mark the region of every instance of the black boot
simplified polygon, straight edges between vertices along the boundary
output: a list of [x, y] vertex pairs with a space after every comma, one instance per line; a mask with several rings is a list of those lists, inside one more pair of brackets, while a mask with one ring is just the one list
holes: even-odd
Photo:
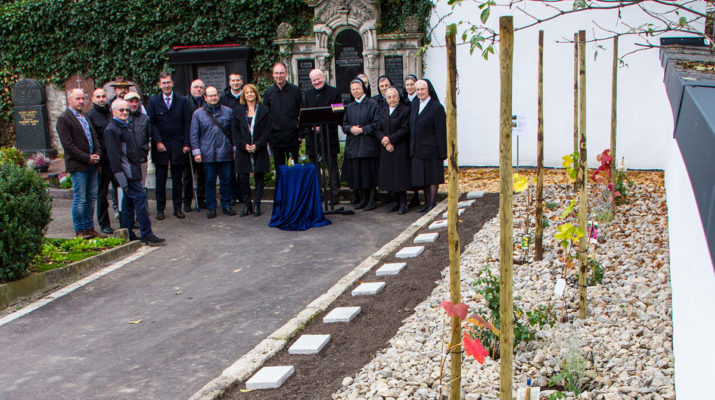
[[246, 216], [252, 213], [253, 212], [253, 208], [251, 203], [250, 201], [246, 201], [243, 209], [239, 215], [242, 217]]

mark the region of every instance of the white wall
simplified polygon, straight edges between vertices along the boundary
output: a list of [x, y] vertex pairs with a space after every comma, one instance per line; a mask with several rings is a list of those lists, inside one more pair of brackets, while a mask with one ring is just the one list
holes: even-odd
[[676, 397], [680, 399], [690, 399], [711, 398], [711, 390], [706, 389], [715, 377], [715, 347], [710, 344], [715, 330], [715, 321], [712, 308], [715, 303], [715, 275], [696, 202], [682, 156], [675, 140], [670, 140], [665, 178], [668, 209], [671, 281], [672, 295], [673, 342], [675, 366], [675, 381]]
[[[621, 31], [627, 28], [618, 24], [615, 10], [573, 14], [515, 33], [514, 54], [513, 111], [523, 113], [528, 119], [527, 129], [520, 139], [520, 164], [536, 165], [536, 136], [538, 29], [545, 30], [544, 61], [544, 140], [545, 166], [560, 166], [562, 156], [573, 150], [573, 43], [555, 43], [573, 39], [573, 34], [580, 29], [586, 30], [588, 39], [593, 38], [594, 18], [603, 27]], [[673, 131], [673, 117], [663, 83], [663, 74], [657, 49], [650, 49], [626, 57], [627, 67], [619, 68], [618, 87], [618, 158], [625, 157], [627, 167], [634, 169], [664, 169], [669, 140]], [[498, 165], [499, 127], [498, 123], [500, 82], [499, 73], [499, 47], [495, 46], [496, 53], [486, 61], [477, 53], [469, 55], [468, 45], [460, 45], [457, 57], [459, 79], [458, 112], [459, 164], [467, 166]], [[599, 49], [595, 60], [596, 44], [587, 44], [587, 130], [589, 166], [596, 166], [595, 156], [610, 146], [610, 122], [612, 51], [612, 41], [600, 42], [606, 49]], [[446, 87], [446, 53], [444, 47], [435, 47], [428, 50], [425, 57], [425, 77], [431, 79], [443, 104]], [[487, 25], [498, 31], [498, 14], [513, 15], [515, 28], [533, 21], [521, 12], [501, 7], [493, 10]], [[465, 2], [444, 22], [479, 21], [479, 9], [471, 2]], [[645, 15], [635, 8], [623, 10], [623, 19], [636, 25], [645, 21]], [[622, 55], [636, 48], [633, 42], [643, 40], [631, 36], [620, 38], [618, 52]], [[432, 26], [451, 9], [445, 0], [439, 0], [432, 17]], [[539, 2], [528, 1], [519, 3], [535, 16], [547, 11]], [[432, 45], [444, 45], [445, 22], [436, 29]], [[465, 27], [459, 27], [458, 42]], [[516, 137], [513, 158], [516, 164]]]

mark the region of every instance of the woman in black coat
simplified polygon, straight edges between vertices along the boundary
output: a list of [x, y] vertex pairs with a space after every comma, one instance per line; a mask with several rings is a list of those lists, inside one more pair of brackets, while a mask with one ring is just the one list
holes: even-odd
[[343, 168], [348, 179], [348, 183], [353, 191], [360, 192], [360, 203], [354, 208], [369, 211], [376, 208], [375, 200], [378, 172], [379, 143], [375, 135], [378, 119], [378, 108], [376, 102], [366, 95], [365, 83], [357, 78], [351, 81], [350, 88], [354, 101], [347, 105], [343, 121], [342, 130], [346, 134], [345, 157]]
[[[236, 147], [236, 170], [239, 175], [239, 182], [245, 206], [239, 216], [245, 216], [252, 212], [257, 217], [261, 214], [260, 205], [263, 194], [265, 173], [270, 171], [270, 158], [267, 147], [271, 126], [269, 108], [261, 103], [260, 95], [255, 85], [247, 84], [243, 87], [239, 105], [233, 110], [232, 125], [233, 142]], [[249, 177], [250, 172], [254, 172], [255, 188], [255, 196], [253, 205], [251, 200]]]
[[393, 87], [386, 89], [386, 104], [378, 110], [380, 118], [378, 123], [377, 138], [382, 146], [380, 151], [379, 174], [378, 181], [380, 189], [393, 193], [394, 203], [387, 208], [385, 212], [391, 212], [399, 209], [398, 214], [407, 213], [406, 192], [411, 187], [409, 141], [409, 130], [410, 108], [401, 102], [398, 90]]
[[436, 200], [437, 188], [440, 183], [444, 183], [444, 173], [443, 162], [447, 157], [446, 134], [446, 114], [444, 108], [440, 103], [432, 85], [427, 79], [417, 81], [415, 85], [418, 99], [412, 102], [410, 122], [410, 154], [412, 158], [411, 166], [412, 186], [424, 186], [426, 198], [425, 205], [417, 211], [423, 213], [429, 212], [435, 206]]

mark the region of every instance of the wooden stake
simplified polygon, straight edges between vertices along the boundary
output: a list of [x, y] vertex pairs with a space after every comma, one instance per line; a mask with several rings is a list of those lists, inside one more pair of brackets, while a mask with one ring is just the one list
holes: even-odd
[[544, 31], [540, 29], [538, 43], [538, 88], [537, 101], [538, 105], [537, 118], [537, 162], [536, 185], [535, 239], [534, 243], [535, 247], [534, 260], [538, 261], [543, 259], [543, 163], [544, 156], [543, 151], [544, 130], [543, 123], [543, 53]]
[[[450, 298], [453, 304], [461, 303], [460, 254], [460, 240], [457, 227], [458, 217], [458, 174], [457, 123], [456, 84], [457, 69], [456, 60], [456, 34], [457, 28], [456, 24], [452, 24], [447, 27], [446, 37], [447, 53], [447, 82], [446, 113], [448, 160], [448, 232], [449, 254], [450, 288]], [[450, 400], [459, 400], [461, 396], [462, 337], [461, 320], [457, 317], [451, 317], [451, 338], [450, 345], [451, 359]]]
[[579, 151], [578, 145], [579, 141], [579, 100], [578, 102], [579, 94], [579, 87], [578, 83], [579, 79], [579, 40], [578, 33], [574, 33], [574, 106], [573, 129], [573, 154]]
[[580, 165], [579, 177], [580, 185], [580, 195], [578, 219], [579, 226], [585, 231], [585, 235], [579, 241], [578, 253], [579, 263], [579, 276], [578, 280], [579, 290], [579, 318], [582, 319], [586, 318], [587, 295], [586, 281], [587, 261], [586, 254], [589, 240], [587, 229], [587, 218], [588, 214], [587, 195], [587, 167], [586, 112], [586, 78], [585, 45], [586, 35], [584, 29], [579, 32], [579, 81], [580, 91], [579, 101]]
[[512, 166], [512, 84], [513, 62], [513, 16], [501, 16], [500, 21], [500, 75], [501, 85], [500, 118], [500, 273], [500, 319], [501, 323], [500, 348], [500, 400], [512, 400], [513, 360], [513, 270], [513, 189]]
[[[618, 59], [618, 36], [613, 37], [613, 55], [612, 78], [612, 93], [611, 116], [611, 126], [610, 149], [611, 156], [613, 157], [610, 170], [610, 182], [615, 185], [616, 181], [616, 165], [617, 161], [616, 152], [617, 122], [617, 81]], [[612, 211], [615, 207], [615, 200], [611, 204]]]

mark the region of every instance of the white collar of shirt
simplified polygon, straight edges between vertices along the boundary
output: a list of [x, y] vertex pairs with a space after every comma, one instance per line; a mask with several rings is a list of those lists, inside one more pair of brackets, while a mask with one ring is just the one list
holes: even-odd
[[416, 92], [415, 92], [411, 94], [408, 94], [408, 98], [410, 101], [414, 101], [413, 100], [416, 96]]
[[428, 98], [424, 100], [420, 100], [419, 108], [419, 112], [417, 113], [421, 113], [425, 107], [426, 107], [429, 102], [431, 98], [432, 97], [428, 97]]
[[363, 96], [358, 99], [356, 99], [354, 100], [358, 103], [362, 103], [361, 102], [366, 96], [364, 93]]
[[169, 102], [173, 101], [173, 92], [168, 96], [167, 96], [163, 94], [162, 95], [165, 102], [167, 98], [169, 101]]
[[397, 106], [393, 107], [389, 107], [389, 114], [390, 116], [393, 112], [397, 107]]

